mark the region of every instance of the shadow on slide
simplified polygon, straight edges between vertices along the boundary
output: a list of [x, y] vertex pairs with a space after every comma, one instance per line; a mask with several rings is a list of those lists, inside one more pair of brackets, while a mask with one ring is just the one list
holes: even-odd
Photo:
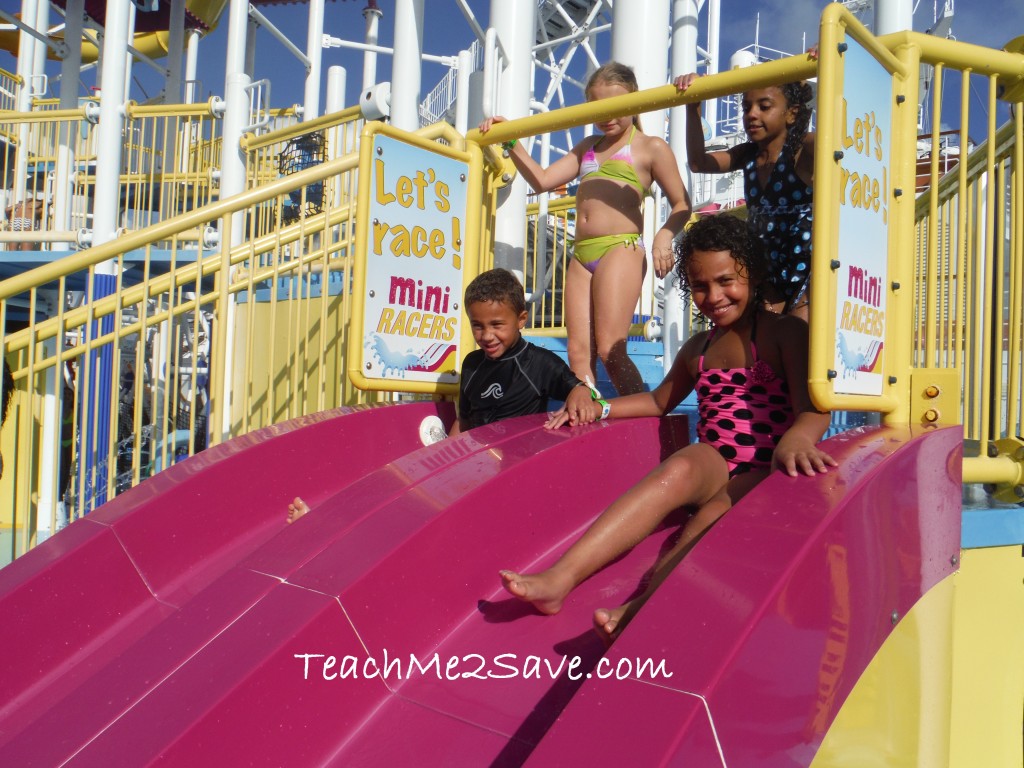
[[[948, 557], [959, 550], [959, 430], [857, 430], [829, 441], [841, 469], [814, 479], [773, 476], [715, 527], [653, 597], [608, 653], [589, 627], [594, 607], [617, 605], [633, 594], [675, 529], [662, 530], [578, 587], [555, 618], [540, 616], [499, 589], [498, 568], [534, 569], [553, 560], [606, 505], [687, 438], [684, 418], [610, 421], [574, 430], [545, 431], [542, 418], [524, 416], [419, 449], [418, 423], [444, 406], [419, 404], [338, 411], [267, 430], [215, 447], [143, 483], [0, 571], [0, 609], [7, 625], [0, 641], [7, 662], [0, 674], [0, 765], [210, 765], [574, 765], [590, 757], [641, 765], [681, 759], [690, 765], [806, 765], [846, 695], [899, 616], [953, 568]], [[284, 523], [285, 506], [298, 492], [314, 509], [290, 527]]]

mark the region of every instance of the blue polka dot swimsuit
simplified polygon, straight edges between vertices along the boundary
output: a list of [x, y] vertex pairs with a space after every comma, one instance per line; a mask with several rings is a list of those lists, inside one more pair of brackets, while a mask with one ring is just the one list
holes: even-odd
[[794, 160], [784, 151], [772, 169], [767, 184], [762, 186], [758, 178], [755, 150], [743, 168], [745, 196], [748, 208], [748, 222], [755, 234], [761, 237], [772, 265], [770, 281], [780, 298], [786, 301], [785, 311], [792, 309], [808, 289], [811, 255], [812, 208], [812, 188], [797, 177]]

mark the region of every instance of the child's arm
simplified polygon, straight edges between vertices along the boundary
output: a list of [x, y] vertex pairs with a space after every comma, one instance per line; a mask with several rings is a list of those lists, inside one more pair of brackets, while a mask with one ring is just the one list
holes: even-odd
[[[573, 180], [579, 174], [581, 151], [576, 147], [546, 168], [537, 163], [527, 151], [522, 142], [516, 141], [508, 151], [509, 157], [519, 172], [535, 192], [541, 193], [557, 188]], [[483, 121], [478, 127], [481, 133], [486, 133], [492, 125], [507, 121], [503, 116], [496, 116]]]
[[675, 262], [674, 250], [672, 244], [674, 238], [682, 231], [691, 214], [691, 204], [689, 196], [679, 171], [675, 156], [670, 147], [664, 140], [658, 138], [651, 140], [652, 152], [652, 177], [659, 185], [672, 207], [663, 225], [655, 235], [652, 245], [652, 259], [657, 277], [662, 278], [672, 270]]
[[[653, 390], [606, 400], [609, 406], [608, 418], [633, 418], [649, 416], [660, 417], [670, 412], [693, 390], [694, 382], [691, 365], [702, 346], [707, 333], [703, 332], [689, 339], [680, 351], [664, 380]], [[563, 408], [553, 412], [545, 426], [550, 429], [555, 429], [567, 423], [571, 426], [590, 423], [601, 418], [603, 406], [599, 401], [592, 400], [588, 389], [579, 386], [571, 392]]]
[[[694, 173], [727, 173], [741, 168], [743, 164], [743, 154], [747, 144], [741, 144], [724, 151], [708, 152], [705, 145], [703, 128], [701, 119], [702, 109], [702, 102], [693, 102], [686, 105], [686, 147], [688, 167]], [[700, 76], [694, 73], [676, 77], [674, 84], [679, 91], [685, 91]]]
[[808, 132], [803, 139], [799, 157], [797, 160], [796, 171], [799, 178], [809, 185], [813, 183], [815, 140], [815, 134], [812, 132]]
[[792, 405], [796, 416], [794, 423], [785, 433], [774, 451], [773, 464], [791, 476], [797, 476], [801, 473], [810, 476], [827, 471], [828, 466], [837, 466], [837, 461], [816, 445], [830, 424], [830, 413], [817, 411], [810, 398], [807, 386], [808, 372], [808, 325], [801, 319], [783, 315], [774, 324], [775, 334], [778, 341], [786, 380], [789, 386]]

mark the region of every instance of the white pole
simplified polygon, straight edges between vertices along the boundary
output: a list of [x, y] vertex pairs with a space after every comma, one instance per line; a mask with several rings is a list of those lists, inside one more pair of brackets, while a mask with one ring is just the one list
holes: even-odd
[[256, 53], [256, 43], [257, 33], [260, 27], [259, 23], [255, 19], [250, 16], [247, 23], [247, 30], [244, 47], [245, 51], [242, 71], [248, 76], [250, 80], [254, 77]]
[[881, 35], [913, 29], [913, 6], [909, 0], [876, 0], [875, 7], [875, 27], [874, 34]]
[[[720, 0], [710, 0], [708, 7], [708, 34], [707, 49], [709, 62], [705, 74], [714, 74], [719, 72], [720, 44]], [[717, 99], [710, 99], [704, 104], [703, 115], [711, 127], [712, 135], [717, 135], [718, 109]]]
[[199, 31], [194, 29], [189, 31], [187, 45], [187, 50], [185, 68], [185, 79], [187, 83], [185, 98], [185, 103], [191, 104], [196, 102], [198, 85], [196, 81], [197, 73], [198, 48], [200, 37]]
[[[630, 3], [616, 3], [613, 12], [611, 55], [613, 60], [630, 66], [634, 70], [640, 90], [665, 85], [667, 66], [669, 0], [634, 0]], [[644, 132], [656, 136], [665, 136], [664, 110], [643, 113], [640, 117]]]
[[[33, 38], [34, 42], [32, 50], [32, 72], [33, 76], [41, 75], [45, 72], [47, 49], [46, 44]], [[42, 33], [46, 33], [49, 26], [49, 3], [43, 0], [39, 0], [36, 9], [36, 18], [33, 26], [38, 31]]]
[[178, 104], [182, 102], [182, 69], [185, 39], [185, 0], [171, 0], [168, 37], [167, 75], [165, 85], [164, 104]]
[[133, 31], [135, 26], [136, 7], [134, 2], [128, 3], [128, 23], [129, 35], [125, 42], [125, 59], [123, 76], [124, 80], [123, 91], [123, 101], [127, 101], [131, 91], [131, 81], [133, 62], [133, 55], [128, 49], [128, 40], [133, 39], [134, 35]]
[[[245, 71], [249, 19], [248, 14], [248, 0], [230, 0], [229, 13], [228, 42], [225, 69], [225, 112], [222, 129], [222, 161], [220, 195], [222, 200], [243, 192], [245, 188], [245, 159], [240, 146], [240, 139], [249, 119], [249, 103], [246, 89], [252, 80]], [[231, 433], [231, 395], [234, 365], [234, 327], [235, 305], [234, 296], [229, 296], [225, 317], [219, 319], [225, 323], [225, 342], [223, 392], [210, 394], [222, 397], [221, 424], [212, 426], [213, 431], [219, 429], [221, 438], [226, 439]], [[230, 221], [230, 238], [220, 244], [221, 249], [229, 249], [240, 244], [244, 237], [245, 214], [241, 211], [232, 215]], [[242, 344], [237, 351], [242, 354]]]
[[379, 22], [383, 13], [372, 0], [370, 4], [364, 9], [363, 13], [366, 23], [365, 43], [369, 47], [364, 51], [363, 66], [362, 91], [367, 92], [376, 84], [377, 70], [377, 54], [374, 48], [378, 44]]
[[[667, 52], [669, 41], [669, 0], [635, 0], [630, 4], [617, 3], [613, 10], [611, 55], [613, 60], [631, 67], [635, 73], [640, 91], [662, 85], [667, 81]], [[650, 244], [663, 219], [661, 212], [650, 198], [644, 198], [644, 242]], [[640, 122], [645, 133], [660, 137], [665, 137], [665, 114], [664, 109], [640, 114]], [[644, 290], [641, 295], [639, 313], [651, 316], [655, 310], [650, 300], [654, 292]], [[648, 249], [648, 280], [655, 280], [650, 251]], [[645, 44], [636, 45], [641, 39]]]
[[[55, 488], [57, 484], [57, 468], [55, 459], [59, 454], [59, 440], [60, 418], [57, 412], [55, 368], [51, 368], [45, 375], [44, 394], [41, 412], [42, 426], [42, 440], [39, 470], [40, 491], [36, 516], [37, 540], [42, 541], [51, 534], [50, 522], [55, 516]], [[30, 72], [34, 78], [45, 71], [46, 57], [46, 44], [33, 38], [34, 43], [30, 53]], [[32, 25], [37, 31], [46, 32], [49, 25], [49, 3], [41, 0], [36, 7], [36, 15]], [[39, 296], [50, 305], [50, 315], [56, 314], [57, 308], [53, 291], [46, 291]], [[32, 191], [37, 194], [45, 191], [45, 182], [40, 189], [41, 169], [37, 168]], [[55, 354], [55, 340], [44, 341], [44, 356], [51, 357]], [[33, 243], [33, 248], [41, 247]]]
[[470, 78], [473, 60], [470, 50], [461, 50], [458, 55], [456, 82], [455, 129], [464, 136], [469, 128], [468, 122], [470, 91]]
[[[340, 66], [330, 66], [327, 73], [326, 106], [326, 113], [331, 114], [342, 110], [345, 106], [347, 79], [347, 72], [345, 68]], [[345, 146], [345, 140], [349, 133], [348, 129], [344, 126], [334, 126], [328, 135], [329, 139], [327, 143], [328, 160], [333, 160], [348, 153], [349, 147]], [[331, 189], [329, 200], [330, 205], [335, 206], [341, 205], [344, 188], [342, 176], [338, 174], [330, 181]], [[325, 278], [324, 285], [328, 284]]]
[[[40, 503], [38, 521], [48, 521], [52, 518], [51, 506], [60, 509], [56, 524], [59, 529], [67, 519], [58, 495], [62, 484], [59, 469], [62, 415], [57, 405], [57, 392], [64, 388], [58, 374], [62, 373], [62, 366], [58, 366], [46, 377], [47, 403], [44, 420], [42, 457], [45, 457], [40, 468]], [[78, 81], [81, 64], [81, 40], [84, 15], [84, 0], [68, 0], [66, 7], [64, 38], [68, 50], [61, 64], [60, 109], [71, 109], [78, 107]], [[70, 230], [72, 200], [71, 173], [75, 147], [73, 136], [77, 136], [77, 123], [62, 121], [59, 135], [53, 201], [53, 225], [56, 230]], [[58, 349], [54, 340], [49, 343], [48, 353]], [[61, 302], [64, 298], [55, 291], [54, 302]], [[44, 531], [40, 530], [39, 539], [44, 538]]]
[[[122, 162], [125, 91], [129, 40], [132, 34], [130, 0], [111, 0], [107, 3], [100, 68], [101, 87], [97, 138], [95, 200], [93, 209], [92, 244], [99, 245], [115, 239], [120, 205], [120, 171]], [[84, 419], [85, 429], [81, 431], [82, 454], [86, 463], [87, 486], [78, 490], [86, 498], [87, 508], [91, 509], [105, 502], [108, 474], [117, 470], [105, 464], [115, 403], [110, 402], [113, 372], [113, 355], [119, 352], [110, 345], [106, 345], [95, 352], [92, 380], [79, 382], [86, 393]], [[116, 261], [110, 260], [95, 266], [95, 284], [90, 287], [90, 300], [112, 293], [116, 286]], [[97, 452], [92, 454], [94, 444]]]
[[[18, 90], [17, 109], [21, 112], [30, 112], [32, 95], [34, 56], [36, 38], [24, 31], [19, 31], [19, 53], [17, 61], [17, 73], [21, 79], [21, 84]], [[18, 143], [19, 149], [16, 156], [13, 183], [12, 203], [22, 202], [26, 196], [26, 184], [30, 127], [29, 123], [22, 123], [18, 129]], [[22, 17], [33, 29], [38, 11], [37, 0], [22, 0]]]
[[[84, 0], [68, 0], [65, 15], [65, 41], [67, 53], [61, 65], [60, 96], [60, 109], [78, 108], [78, 80], [81, 67], [81, 45], [84, 14]], [[78, 124], [62, 123], [58, 151], [53, 205], [54, 219], [54, 229], [68, 231], [71, 227], [72, 199], [71, 171], [75, 142], [72, 137]]]
[[[225, 69], [225, 112], [223, 120], [222, 160], [220, 198], [225, 199], [245, 190], [245, 162], [239, 143], [249, 118], [249, 103], [246, 88], [251, 81], [245, 70], [246, 46], [248, 35], [248, 0], [230, 0], [228, 38]], [[228, 245], [236, 245], [242, 241], [244, 214], [236, 214], [233, 220], [232, 237], [237, 240]]]
[[[532, 77], [532, 48], [534, 44], [536, 21], [536, 3], [532, 0], [490, 0], [490, 26], [500, 31], [501, 44], [509, 58], [500, 74], [497, 112], [510, 119], [528, 116], [533, 88]], [[528, 186], [519, 173], [506, 189], [506, 195], [498, 207], [495, 225], [494, 266], [520, 271], [524, 262], [526, 211]]]
[[347, 81], [347, 70], [341, 66], [332, 66], [328, 68], [326, 102], [326, 112], [329, 113], [340, 111], [345, 108], [345, 104]]
[[[696, 0], [673, 0], [672, 11], [671, 75], [680, 75], [697, 71], [698, 9]], [[664, 370], [667, 374], [682, 344], [690, 334], [690, 319], [678, 290], [678, 280], [672, 271], [664, 281], [664, 304], [662, 329], [663, 359]], [[693, 177], [687, 166], [685, 131], [685, 107], [676, 107], [670, 111], [669, 143], [677, 159], [681, 174], [692, 196]]]
[[[326, 113], [331, 114], [344, 109], [347, 83], [347, 72], [345, 68], [340, 66], [330, 66], [327, 75]], [[332, 129], [332, 139], [328, 144], [329, 160], [345, 155], [349, 150], [343, 144], [343, 139], [346, 134], [346, 128], [338, 126]], [[335, 194], [333, 198], [336, 204], [340, 200], [341, 184], [341, 175], [335, 177], [334, 182]]]
[[324, 0], [310, 0], [308, 12], [308, 26], [306, 55], [309, 62], [309, 68], [306, 75], [304, 99], [303, 121], [308, 121], [320, 116], [320, 89], [323, 47], [322, 42], [324, 27]]
[[391, 105], [391, 125], [407, 131], [413, 131], [419, 128], [419, 110], [421, 75], [421, 59], [423, 48], [423, 28], [424, 0], [396, 0], [394, 42], [394, 52], [392, 66]]
[[[122, 159], [124, 119], [123, 108], [126, 98], [125, 84], [126, 80], [127, 42], [130, 34], [131, 0], [111, 0], [107, 4], [100, 73], [102, 83], [97, 134], [97, 160], [92, 245], [99, 245], [115, 238], [118, 221], [120, 171]], [[113, 261], [107, 274], [113, 274]]]

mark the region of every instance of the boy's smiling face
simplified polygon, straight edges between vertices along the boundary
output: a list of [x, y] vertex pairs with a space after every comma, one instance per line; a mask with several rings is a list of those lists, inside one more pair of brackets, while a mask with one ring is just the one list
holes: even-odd
[[517, 314], [509, 304], [497, 301], [479, 301], [468, 304], [466, 308], [475, 341], [489, 359], [498, 359], [517, 343], [527, 320], [527, 312], [523, 311]]

